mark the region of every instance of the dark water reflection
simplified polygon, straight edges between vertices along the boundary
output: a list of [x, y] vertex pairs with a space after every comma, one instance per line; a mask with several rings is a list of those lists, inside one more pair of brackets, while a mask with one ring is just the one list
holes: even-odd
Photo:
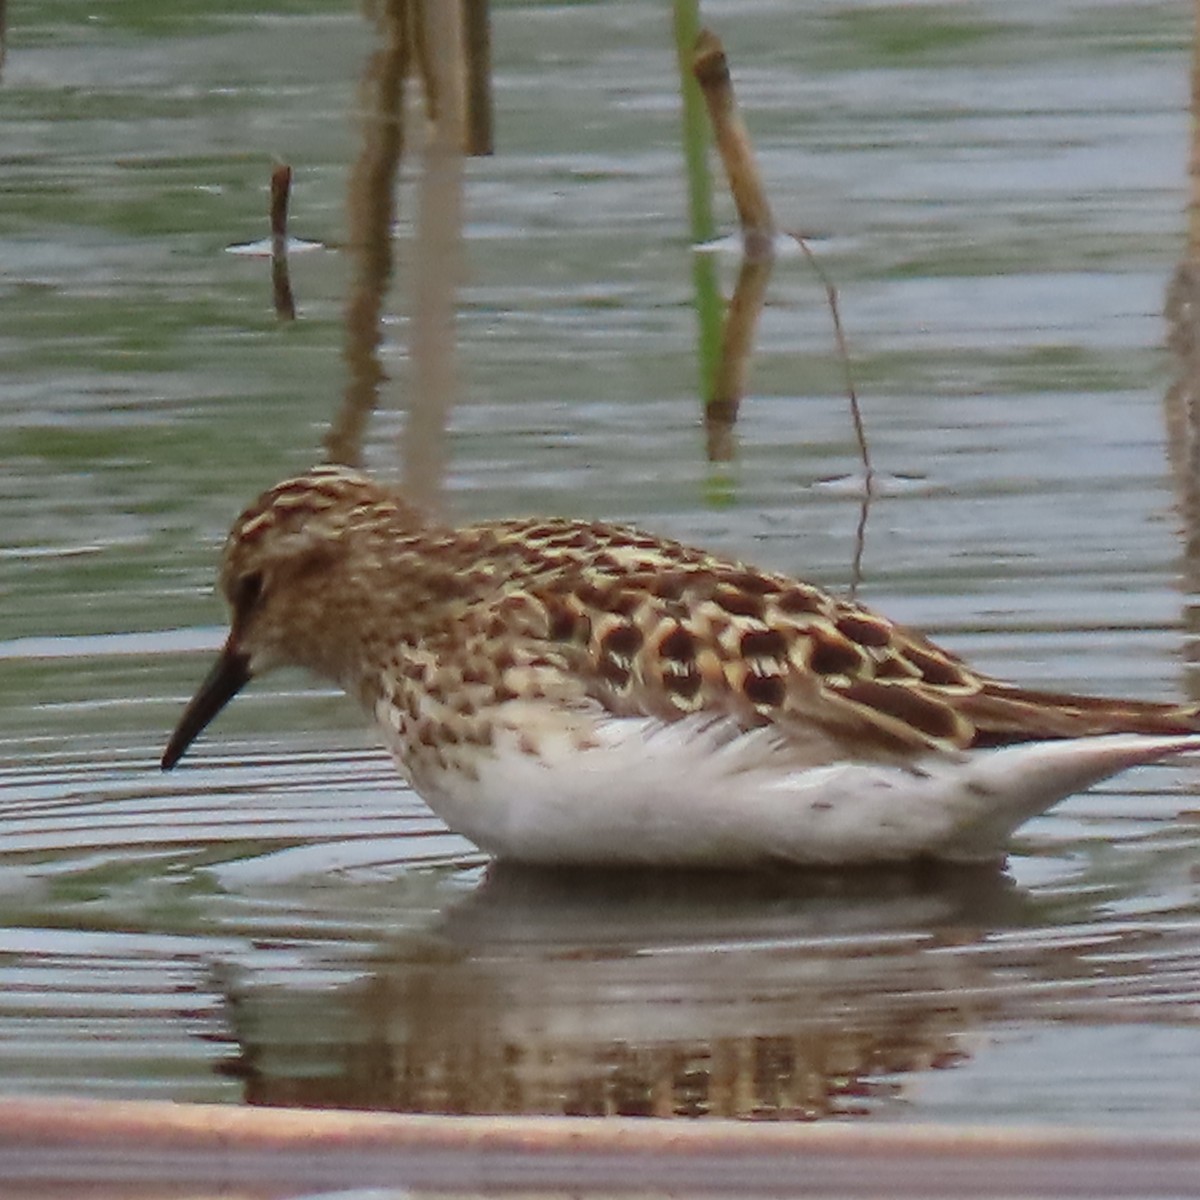
[[[220, 635], [210, 572], [228, 520], [254, 491], [312, 460], [347, 379], [341, 356], [353, 263], [332, 249], [292, 259], [298, 321], [276, 323], [265, 264], [223, 249], [263, 235], [271, 156], [294, 164], [293, 232], [331, 247], [344, 245], [344, 192], [357, 142], [355, 83], [372, 49], [370, 24], [341, 5], [314, 2], [242, 17], [193, 4], [179, 14], [127, 0], [80, 27], [75, 5], [39, 4], [36, 23], [13, 21], [0, 93], [5, 139], [0, 241], [0, 1089], [468, 1112], [553, 1112], [1094, 1122], [1160, 1129], [1200, 1108], [1200, 842], [1195, 767], [1155, 766], [1071, 801], [1024, 832], [1007, 872], [749, 878], [546, 875], [493, 869], [404, 790], [347, 704], [295, 677], [251, 688], [175, 775], [156, 770], [163, 739]], [[1163, 439], [1163, 294], [1183, 248], [1188, 14], [1147, 4], [911, 6], [740, 3], [705, 7], [725, 36], [780, 219], [820, 232], [823, 261], [838, 282], [877, 465], [923, 482], [880, 498], [868, 526], [862, 597], [999, 672], [1032, 684], [1169, 697], [1189, 688], [1178, 494]], [[630, 519], [839, 587], [850, 580], [857, 501], [818, 482], [854, 470], [856, 460], [820, 288], [796, 263], [776, 268], [733, 462], [714, 472], [703, 461], [670, 42], [662, 4], [496, 5], [497, 157], [467, 167], [466, 272], [457, 330], [464, 399], [450, 421], [448, 503], [462, 515], [550, 511]], [[381, 313], [385, 406], [369, 432], [367, 460], [389, 473], [409, 377], [412, 175], [407, 167], [399, 205], [395, 287]]]

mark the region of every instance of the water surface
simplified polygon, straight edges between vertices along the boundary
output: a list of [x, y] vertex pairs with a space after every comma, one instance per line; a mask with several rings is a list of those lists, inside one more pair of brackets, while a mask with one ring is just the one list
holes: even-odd
[[[1022, 832], [1007, 870], [837, 877], [561, 876], [495, 870], [403, 788], [350, 704], [296, 675], [254, 684], [169, 776], [156, 768], [164, 738], [222, 636], [211, 573], [228, 521], [261, 488], [312, 462], [344, 384], [345, 192], [360, 133], [356, 84], [373, 45], [372, 24], [342, 4], [314, 1], [243, 12], [109, 0], [86, 20], [67, 2], [14, 10], [0, 93], [4, 168], [0, 188], [0, 589], [0, 1090], [410, 1110], [1094, 1124], [1150, 1130], [1189, 1124], [1200, 1103], [1200, 845], [1195, 768], [1174, 763], [1140, 771], [1066, 803]], [[1167, 698], [1189, 695], [1186, 527], [1168, 465], [1162, 398], [1176, 366], [1165, 351], [1164, 292], [1184, 249], [1188, 11], [1182, 4], [802, 5], [740, 2], [704, 6], [725, 41], [778, 213], [810, 233], [840, 296], [877, 464], [919, 483], [878, 499], [868, 522], [860, 596], [995, 671], [1031, 684]], [[629, 520], [843, 589], [852, 581], [858, 502], [819, 481], [855, 470], [855, 451], [821, 288], [798, 261], [777, 268], [732, 465], [704, 462], [673, 59], [665, 6], [630, 3], [494, 6], [497, 154], [467, 166], [467, 268], [456, 327], [462, 397], [451, 418], [448, 499], [462, 517], [543, 511]], [[415, 160], [401, 188], [397, 275], [384, 318], [385, 406], [368, 433], [371, 464], [394, 475], [409, 374]], [[294, 166], [293, 232], [329, 248], [292, 259], [298, 321], [276, 321], [264, 262], [224, 251], [265, 233], [265, 186], [274, 156]]]

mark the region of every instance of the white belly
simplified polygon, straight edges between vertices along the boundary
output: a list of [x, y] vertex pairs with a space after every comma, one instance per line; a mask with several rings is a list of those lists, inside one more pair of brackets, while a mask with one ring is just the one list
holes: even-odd
[[[985, 862], [1002, 856], [1013, 829], [1063, 797], [1130, 766], [1200, 747], [1200, 735], [1173, 737], [1121, 735], [1033, 743], [1001, 749], [926, 757], [903, 766], [848, 762], [812, 767], [797, 765], [796, 749], [769, 727], [739, 733], [727, 722], [698, 717], [667, 724], [653, 719], [549, 713], [515, 700], [491, 747], [480, 749], [472, 772], [436, 771], [418, 774], [413, 783], [432, 809], [453, 829], [500, 857], [535, 863], [743, 866], [773, 862], [828, 865], [897, 862], [922, 857]], [[580, 748], [581, 723], [586, 723], [587, 747]]]

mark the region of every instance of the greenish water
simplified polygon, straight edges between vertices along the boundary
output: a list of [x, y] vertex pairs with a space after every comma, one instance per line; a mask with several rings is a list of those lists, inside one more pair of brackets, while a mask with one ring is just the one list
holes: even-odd
[[[89, 14], [68, 2], [12, 5], [0, 117], [0, 1090], [412, 1109], [1094, 1123], [1151, 1129], [1190, 1122], [1200, 1102], [1200, 844], [1194, 767], [1148, 768], [1071, 802], [1024, 830], [1006, 876], [762, 880], [531, 877], [492, 870], [403, 788], [351, 706], [295, 675], [251, 688], [171, 776], [156, 768], [165, 736], [222, 634], [211, 574], [228, 522], [259, 489], [314, 460], [345, 384], [346, 183], [361, 140], [358, 81], [375, 41], [371, 23], [343, 4], [110, 3]], [[1033, 684], [1160, 697], [1187, 695], [1188, 562], [1164, 434], [1166, 285], [1184, 250], [1188, 7], [1121, 3], [865, 6], [739, 2], [704, 9], [724, 39], [779, 219], [807, 231], [837, 284], [877, 466], [919, 482], [878, 499], [867, 528], [861, 596], [998, 672]], [[669, 6], [629, 3], [494, 6], [497, 155], [467, 165], [465, 271], [456, 330], [461, 395], [450, 419], [447, 496], [461, 516], [548, 511], [625, 519], [843, 588], [851, 581], [858, 501], [819, 481], [854, 471], [857, 460], [821, 288], [798, 260], [777, 266], [732, 465], [705, 463]], [[409, 156], [400, 189], [396, 280], [384, 306], [382, 406], [367, 435], [370, 464], [392, 474], [409, 394], [417, 161]], [[275, 319], [266, 261], [225, 250], [265, 235], [266, 184], [274, 158], [293, 164], [292, 232], [327, 247], [291, 258], [298, 320]]]

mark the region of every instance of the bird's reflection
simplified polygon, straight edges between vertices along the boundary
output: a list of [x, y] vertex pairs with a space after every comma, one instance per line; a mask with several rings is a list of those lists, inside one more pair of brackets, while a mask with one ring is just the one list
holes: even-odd
[[980, 1021], [988, 967], [952, 950], [979, 939], [979, 930], [1022, 924], [1029, 899], [999, 871], [945, 869], [801, 876], [551, 872], [493, 866], [475, 891], [443, 913], [432, 930], [377, 947], [362, 978], [337, 990], [257, 985], [249, 975], [229, 982], [230, 1010], [251, 1103], [348, 1106], [424, 1112], [804, 1118], [875, 1110], [889, 1102], [905, 1072], [953, 1063], [961, 1056], [960, 1036]]
[[870, 930], [901, 931], [964, 922], [990, 924], [1011, 919], [1023, 903], [1023, 895], [1000, 869], [959, 868], [932, 862], [902, 868], [847, 871], [709, 872], [701, 871], [544, 869], [493, 863], [478, 888], [459, 905], [445, 912], [441, 935], [475, 954], [483, 947], [520, 947], [542, 954], [555, 943], [619, 946], [628, 953], [641, 953], [657, 945], [708, 946], [728, 940], [731, 948], [777, 938], [833, 937]]

